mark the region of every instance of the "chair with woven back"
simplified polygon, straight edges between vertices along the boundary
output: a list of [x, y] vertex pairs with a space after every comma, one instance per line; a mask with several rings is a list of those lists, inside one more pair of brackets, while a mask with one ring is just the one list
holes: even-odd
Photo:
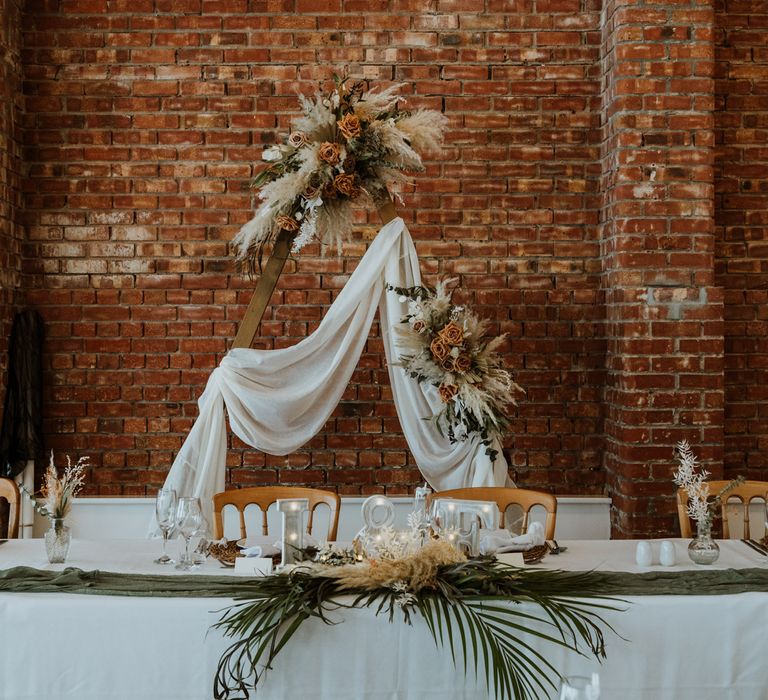
[[21, 501], [19, 488], [13, 480], [8, 478], [0, 478], [0, 499], [7, 501], [8, 505], [7, 531], [4, 536], [9, 539], [14, 539], [18, 537]]
[[270, 506], [280, 499], [289, 499], [306, 498], [309, 502], [309, 515], [306, 530], [311, 533], [315, 510], [324, 503], [330, 509], [327, 541], [335, 541], [337, 535], [340, 500], [338, 494], [324, 490], [308, 488], [275, 486], [276, 487], [253, 487], [226, 491], [213, 495], [214, 515], [214, 536], [218, 539], [222, 538], [224, 532], [222, 511], [225, 506], [233, 505], [239, 514], [240, 537], [246, 537], [245, 509], [249, 505], [257, 505], [262, 513], [262, 535], [269, 535], [267, 513]]
[[[765, 501], [768, 490], [768, 481], [752, 481], [748, 480], [730, 490], [721, 499], [721, 511], [723, 538], [727, 540], [731, 538], [727, 507], [735, 503], [740, 503], [743, 516], [743, 538], [750, 539], [750, 505], [754, 500]], [[693, 531], [687, 510], [688, 496], [686, 489], [680, 488], [677, 492], [677, 506], [679, 523], [682, 538], [693, 538]], [[714, 480], [709, 482], [709, 492], [712, 496], [717, 494], [731, 482], [725, 480]]]
[[555, 533], [557, 506], [557, 501], [554, 495], [529, 489], [497, 487], [474, 487], [470, 488], [456, 489], [433, 493], [430, 499], [445, 498], [450, 498], [462, 500], [474, 500], [496, 502], [500, 513], [500, 527], [505, 528], [505, 512], [511, 506], [520, 506], [523, 512], [522, 525], [522, 532], [527, 531], [531, 510], [538, 505], [546, 510], [545, 535], [547, 540], [554, 539]]

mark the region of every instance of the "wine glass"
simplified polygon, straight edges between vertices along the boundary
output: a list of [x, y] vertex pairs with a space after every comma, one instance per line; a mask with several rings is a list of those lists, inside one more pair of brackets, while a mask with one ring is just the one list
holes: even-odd
[[600, 692], [599, 673], [592, 673], [591, 677], [581, 676], [576, 676], [564, 677], [561, 682], [558, 700], [599, 700]]
[[189, 548], [191, 538], [194, 533], [198, 531], [202, 523], [203, 517], [199, 498], [193, 497], [183, 497], [178, 500], [178, 504], [176, 512], [176, 525], [185, 542], [185, 554], [175, 568], [181, 570], [189, 570], [195, 567], [191, 559]]
[[163, 488], [158, 490], [156, 497], [155, 512], [158, 526], [162, 533], [163, 537], [163, 551], [161, 556], [153, 561], [157, 564], [170, 564], [175, 562], [167, 555], [167, 543], [169, 534], [175, 525], [175, 521], [177, 505], [177, 495], [175, 490]]

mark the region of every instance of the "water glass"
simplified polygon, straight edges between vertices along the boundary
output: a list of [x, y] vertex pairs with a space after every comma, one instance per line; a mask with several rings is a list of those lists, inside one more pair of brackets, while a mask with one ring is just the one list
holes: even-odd
[[176, 526], [179, 532], [184, 539], [185, 543], [185, 553], [175, 568], [181, 570], [190, 570], [195, 566], [190, 554], [190, 541], [193, 535], [200, 530], [203, 520], [202, 511], [199, 498], [193, 497], [183, 497], [178, 500], [176, 515]]
[[562, 680], [558, 700], [599, 700], [600, 696], [600, 691], [599, 674], [593, 672], [591, 677], [581, 676], [576, 676], [564, 677]]
[[156, 498], [155, 509], [156, 519], [163, 536], [163, 548], [162, 555], [153, 562], [157, 564], [170, 564], [175, 562], [167, 555], [167, 542], [169, 534], [175, 525], [176, 512], [177, 506], [177, 495], [175, 490], [162, 488], [158, 490]]

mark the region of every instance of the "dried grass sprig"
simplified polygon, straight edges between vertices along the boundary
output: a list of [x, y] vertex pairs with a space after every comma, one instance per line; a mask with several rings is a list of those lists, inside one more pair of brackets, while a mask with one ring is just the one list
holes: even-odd
[[715, 516], [722, 497], [744, 482], [744, 478], [740, 476], [730, 482], [714, 496], [710, 498], [710, 486], [706, 479], [711, 475], [708, 471], [700, 467], [698, 460], [687, 441], [683, 440], [676, 444], [677, 458], [680, 467], [674, 472], [674, 483], [679, 487], [685, 489], [688, 495], [687, 511], [690, 518], [705, 528], [711, 528]]
[[51, 453], [49, 463], [43, 478], [43, 484], [39, 499], [25, 491], [32, 501], [36, 510], [41, 514], [52, 519], [63, 519], [70, 513], [74, 497], [80, 492], [84, 485], [85, 475], [85, 470], [89, 464], [89, 457], [82, 457], [73, 465], [70, 458], [66, 455], [67, 465], [62, 476], [59, 476], [54, 461], [53, 451]]

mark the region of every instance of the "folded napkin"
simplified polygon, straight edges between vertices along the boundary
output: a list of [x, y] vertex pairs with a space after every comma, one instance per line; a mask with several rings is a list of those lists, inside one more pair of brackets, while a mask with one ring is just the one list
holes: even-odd
[[480, 529], [480, 554], [485, 554], [526, 551], [545, 543], [545, 534], [543, 525], [537, 522], [533, 522], [529, 524], [527, 533], [519, 536], [513, 536], [507, 529]]
[[[250, 538], [247, 538], [243, 545], [252, 545], [250, 546], [245, 546], [241, 548], [241, 554], [246, 557], [272, 557], [282, 552], [280, 540], [270, 544], [266, 542], [260, 544], [250, 544], [254, 541]], [[317, 547], [318, 541], [310, 535], [305, 533], [304, 536], [304, 547]]]

